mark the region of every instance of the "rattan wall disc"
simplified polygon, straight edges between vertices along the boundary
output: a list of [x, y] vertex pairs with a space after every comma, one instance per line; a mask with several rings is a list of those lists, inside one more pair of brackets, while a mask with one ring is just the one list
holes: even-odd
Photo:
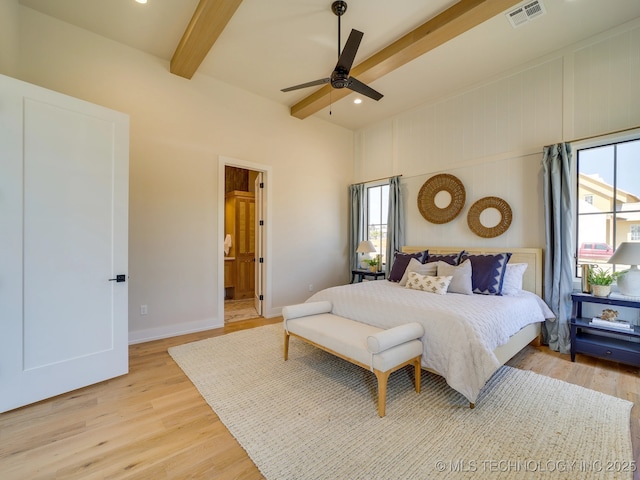
[[[424, 183], [419, 192], [417, 200], [419, 210], [422, 216], [428, 221], [432, 223], [441, 224], [446, 223], [454, 219], [460, 213], [464, 206], [466, 198], [466, 193], [462, 182], [455, 176], [448, 174], [439, 174], [430, 178]], [[440, 191], [445, 191], [449, 193], [451, 197], [451, 203], [442, 209], [435, 204], [435, 197]]]
[[[471, 206], [467, 215], [468, 227], [477, 235], [484, 238], [491, 238], [499, 236], [509, 228], [512, 220], [512, 211], [508, 203], [504, 200], [498, 197], [483, 197]], [[495, 208], [501, 215], [501, 219], [499, 223], [493, 227], [486, 227], [480, 223], [480, 216], [482, 212], [489, 208]]]

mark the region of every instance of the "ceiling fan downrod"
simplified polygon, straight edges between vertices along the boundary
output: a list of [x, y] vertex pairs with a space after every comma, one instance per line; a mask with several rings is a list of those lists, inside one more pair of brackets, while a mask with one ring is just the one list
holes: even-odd
[[346, 12], [347, 8], [347, 3], [341, 0], [337, 0], [332, 3], [331, 8], [333, 12], [338, 18], [338, 58], [340, 57], [341, 51], [341, 16]]

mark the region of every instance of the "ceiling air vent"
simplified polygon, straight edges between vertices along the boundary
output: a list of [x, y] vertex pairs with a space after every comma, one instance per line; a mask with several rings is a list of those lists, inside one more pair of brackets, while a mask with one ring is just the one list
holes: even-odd
[[546, 13], [544, 6], [541, 0], [534, 0], [526, 3], [507, 13], [506, 15], [514, 29]]

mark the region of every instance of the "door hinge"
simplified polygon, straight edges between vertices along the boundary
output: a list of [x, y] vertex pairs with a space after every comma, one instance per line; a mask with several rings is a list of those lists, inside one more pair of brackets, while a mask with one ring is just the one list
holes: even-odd
[[264, 263], [264, 258], [262, 257], [259, 258], [259, 263]]
[[259, 300], [262, 301], [264, 300], [264, 296], [263, 295], [259, 295]]
[[264, 226], [264, 220], [260, 220], [259, 222], [259, 226]]
[[264, 182], [262, 182], [259, 184], [259, 188], [264, 188]]

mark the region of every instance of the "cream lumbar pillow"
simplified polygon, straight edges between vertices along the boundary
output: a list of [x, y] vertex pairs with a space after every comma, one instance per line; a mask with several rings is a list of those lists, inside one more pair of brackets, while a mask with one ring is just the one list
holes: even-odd
[[421, 262], [414, 258], [410, 260], [410, 261], [399, 283], [400, 286], [405, 286], [408, 278], [408, 274], [412, 272], [418, 273], [422, 275], [426, 275], [435, 276], [437, 272], [437, 267], [436, 263], [429, 263], [425, 264], [419, 263]]
[[424, 275], [414, 272], [410, 272], [407, 279], [406, 288], [418, 290], [443, 295], [447, 293], [447, 289], [451, 281], [452, 277], [450, 276], [434, 276]]

